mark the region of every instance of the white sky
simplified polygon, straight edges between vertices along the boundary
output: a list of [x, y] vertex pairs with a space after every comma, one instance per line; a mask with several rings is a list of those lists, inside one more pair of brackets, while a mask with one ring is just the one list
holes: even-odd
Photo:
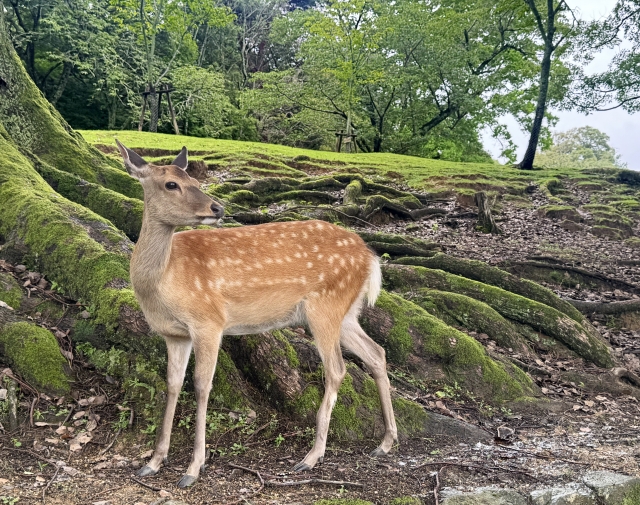
[[[628, 165], [630, 169], [640, 170], [640, 113], [630, 114], [619, 108], [608, 112], [597, 112], [587, 115], [571, 111], [552, 111], [559, 119], [558, 123], [554, 130], [563, 131], [573, 128], [587, 125], [595, 127], [606, 133], [610, 136], [610, 144]], [[577, 11], [581, 19], [595, 19], [604, 17], [611, 11], [617, 0], [573, 0], [568, 3]], [[503, 117], [500, 122], [507, 125], [514, 141], [518, 146], [518, 159], [524, 154], [528, 140], [528, 135], [522, 132], [513, 117]], [[605, 70], [615, 50], [608, 50], [600, 53], [587, 69], [590, 72]], [[496, 141], [489, 135], [485, 135], [483, 139], [486, 148], [495, 159], [499, 154], [500, 148]]]

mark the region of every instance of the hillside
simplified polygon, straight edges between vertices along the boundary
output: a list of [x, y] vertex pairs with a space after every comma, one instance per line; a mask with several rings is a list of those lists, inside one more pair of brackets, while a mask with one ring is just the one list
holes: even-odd
[[[446, 486], [467, 489], [489, 482], [505, 484], [525, 494], [540, 486], [539, 480], [560, 484], [572, 481], [584, 468], [636, 472], [639, 464], [631, 452], [624, 452], [626, 427], [640, 424], [640, 341], [640, 263], [632, 258], [639, 243], [640, 181], [633, 172], [614, 170], [546, 170], [526, 172], [498, 165], [457, 163], [387, 154], [336, 154], [271, 145], [131, 132], [84, 131], [83, 137], [110, 158], [89, 180], [74, 167], [35, 165], [32, 178], [42, 177], [56, 193], [54, 199], [83, 207], [83, 218], [58, 216], [56, 233], [41, 237], [33, 219], [27, 233], [6, 217], [3, 238], [0, 297], [12, 310], [0, 306], [0, 335], [10, 335], [8, 328], [37, 323], [43, 340], [54, 336], [68, 362], [66, 367], [52, 362], [43, 377], [41, 367], [21, 360], [9, 350], [1, 358], [25, 387], [47, 390], [49, 401], [38, 396], [19, 409], [24, 421], [37, 409], [45, 423], [27, 430], [15, 439], [45, 449], [52, 458], [70, 457], [73, 467], [98, 479], [77, 489], [73, 503], [82, 503], [97, 491], [109, 492], [99, 475], [122, 476], [141, 464], [156, 428], [164, 397], [164, 344], [149, 333], [129, 287], [126, 266], [141, 223], [140, 187], [133, 180], [121, 179], [115, 138], [156, 164], [169, 163], [184, 144], [190, 149], [189, 173], [200, 181], [203, 189], [226, 206], [225, 226], [246, 226], [276, 221], [321, 219], [352, 228], [383, 258], [384, 289], [376, 306], [363, 311], [362, 327], [386, 349], [402, 443], [386, 461], [361, 456], [381, 431], [379, 408], [368, 370], [351, 355], [332, 420], [327, 459], [311, 476], [342, 483], [349, 496], [385, 503], [405, 495], [432, 504], [433, 477], [415, 478], [420, 465], [442, 465], [451, 456], [459, 466], [446, 472]], [[210, 400], [208, 440], [212, 465], [198, 485], [178, 496], [197, 504], [216, 488], [223, 503], [258, 489], [250, 473], [229, 475], [229, 464], [285, 474], [307, 447], [322, 389], [322, 368], [306, 328], [296, 327], [253, 336], [226, 337]], [[190, 383], [179, 404], [173, 463], [150, 482], [167, 490], [186, 462], [194, 407]], [[342, 496], [330, 485], [296, 484], [285, 494], [288, 501]], [[474, 194], [483, 190], [501, 234], [479, 232]], [[147, 503], [155, 494], [128, 480], [113, 497], [113, 503], [125, 503], [134, 493]], [[508, 448], [529, 453], [506, 465], [469, 471], [491, 457], [514, 459]], [[283, 499], [273, 484], [251, 500], [260, 503]], [[549, 460], [561, 455], [571, 471], [559, 471]], [[65, 431], [73, 411], [79, 414], [76, 434]], [[116, 454], [106, 456], [88, 443], [93, 438]], [[25, 481], [11, 481], [25, 498], [32, 495]], [[8, 202], [0, 216], [19, 216]], [[50, 389], [51, 376], [62, 378], [58, 388]], [[508, 446], [490, 445], [496, 435]], [[48, 494], [63, 497], [54, 485]], [[590, 448], [599, 445], [597, 459]]]

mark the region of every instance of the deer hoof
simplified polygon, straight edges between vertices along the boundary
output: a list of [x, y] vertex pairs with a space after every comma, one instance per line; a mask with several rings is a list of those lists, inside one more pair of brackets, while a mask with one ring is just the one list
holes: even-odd
[[387, 455], [388, 453], [380, 447], [379, 447], [370, 453], [371, 458], [372, 457], [383, 457]]
[[198, 478], [187, 474], [185, 474], [180, 480], [177, 485], [180, 488], [185, 488], [190, 486], [196, 482], [197, 479]]
[[307, 464], [303, 462], [300, 462], [293, 467], [293, 471], [297, 472], [301, 472], [310, 470], [313, 468]]
[[136, 472], [136, 476], [141, 477], [152, 476], [156, 474], [158, 470], [155, 470], [149, 466], [145, 466]]

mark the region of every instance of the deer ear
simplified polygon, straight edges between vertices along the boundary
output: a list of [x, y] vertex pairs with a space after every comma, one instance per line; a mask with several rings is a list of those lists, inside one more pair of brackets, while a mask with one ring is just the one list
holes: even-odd
[[175, 158], [171, 164], [177, 166], [183, 170], [186, 170], [188, 165], [188, 152], [186, 146], [183, 146], [181, 151], [177, 157]]
[[127, 148], [117, 140], [116, 141], [117, 145], [124, 162], [127, 171], [133, 178], [140, 179], [144, 177], [148, 174], [148, 168], [149, 164], [143, 158], [133, 151]]

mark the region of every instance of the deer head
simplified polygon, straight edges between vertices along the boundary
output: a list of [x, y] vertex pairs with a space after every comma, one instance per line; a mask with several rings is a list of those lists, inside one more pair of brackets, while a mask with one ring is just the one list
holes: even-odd
[[145, 201], [145, 211], [152, 220], [171, 227], [184, 226], [211, 225], [218, 223], [224, 213], [224, 207], [201, 191], [199, 182], [187, 174], [186, 170], [188, 162], [187, 148], [183, 147], [181, 151], [171, 164], [166, 166], [157, 166], [149, 163], [136, 153], [116, 140], [119, 149], [128, 173], [133, 177], [140, 181], [143, 188]]

